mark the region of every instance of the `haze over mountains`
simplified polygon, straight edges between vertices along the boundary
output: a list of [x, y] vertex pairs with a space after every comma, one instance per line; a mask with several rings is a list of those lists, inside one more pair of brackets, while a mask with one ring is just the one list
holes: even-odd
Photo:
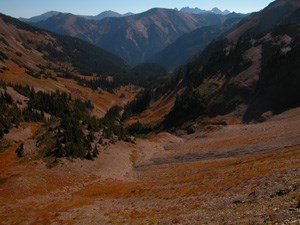
[[[122, 74], [126, 73], [128, 67], [122, 59], [106, 51], [88, 43], [75, 38], [53, 34], [28, 25], [7, 16], [0, 14], [1, 18], [2, 40], [9, 39], [1, 44], [2, 60], [7, 59], [11, 60], [18, 65], [22, 67], [34, 70], [36, 69], [41, 70], [36, 65], [38, 64], [43, 67], [50, 63], [58, 70], [65, 70], [59, 66], [65, 63], [65, 67], [84, 74], [93, 74], [93, 73], [105, 75]], [[19, 37], [18, 41], [13, 37]], [[18, 48], [18, 42], [22, 44]]]
[[[47, 19], [31, 25], [0, 13], [0, 216], [6, 224], [197, 224], [278, 224], [295, 224], [299, 223], [300, 193], [300, 88], [300, 0], [277, 0], [260, 11], [249, 15], [204, 13], [196, 14], [167, 9], [156, 8], [137, 15], [109, 17], [99, 20], [89, 19], [70, 14], [49, 14]], [[165, 65], [170, 70], [153, 63], [142, 63], [134, 67], [130, 66], [147, 60]]]
[[147, 61], [157, 63], [162, 65], [171, 70], [182, 64], [183, 64], [198, 52], [202, 50], [214, 39], [218, 37], [222, 34], [229, 30], [241, 20], [245, 16], [238, 14], [231, 14], [232, 17], [227, 19], [223, 24], [219, 25], [206, 26], [195, 30], [179, 37], [176, 41], [169, 45], [161, 51], [150, 57]]
[[[78, 15], [81, 17], [92, 20], [101, 20], [107, 17], [120, 17], [133, 15], [134, 14], [130, 12], [123, 14], [122, 14], [109, 10], [101, 12], [97, 15], [93, 16], [85, 15], [87, 16], [82, 15]], [[50, 11], [40, 15], [29, 18], [19, 18], [21, 21], [29, 23], [34, 23], [46, 20], [51, 17], [60, 14], [68, 14], [56, 11]]]
[[227, 15], [231, 13], [230, 11], [226, 9], [227, 10], [222, 11], [216, 7], [215, 7], [209, 11], [210, 10], [205, 10], [197, 8], [184, 7], [179, 10], [186, 13], [197, 14], [207, 14], [211, 13], [223, 15]]
[[35, 26], [62, 34], [77, 37], [103, 48], [121, 57], [132, 66], [142, 62], [175, 41], [179, 37], [184, 34], [204, 26], [216, 25], [223, 24], [230, 15], [225, 16], [216, 14], [190, 14], [168, 9], [162, 9], [156, 8], [143, 13], [130, 16], [116, 18], [110, 17], [104, 19], [100, 21], [94, 21], [70, 14], [60, 14], [34, 24]]
[[[97, 15], [93, 16], [89, 15], [83, 16], [85, 15], [77, 15], [87, 19], [96, 20], [101, 20], [107, 17], [117, 17], [130, 16], [135, 14], [130, 12], [123, 14], [121, 14], [117, 12], [111, 10], [107, 10], [102, 12]], [[228, 10], [226, 10], [222, 11], [216, 7], [209, 11], [208, 10], [204, 10], [197, 8], [183, 7], [180, 11], [187, 13], [196, 14], [206, 14], [213, 13], [217, 14], [226, 15], [232, 13]], [[20, 17], [19, 20], [29, 23], [34, 23], [38, 22], [43, 21], [55, 15], [57, 15], [61, 13], [66, 14], [68, 13], [66, 13], [55, 11], [50, 11], [40, 15], [34, 16], [30, 18], [26, 18]]]

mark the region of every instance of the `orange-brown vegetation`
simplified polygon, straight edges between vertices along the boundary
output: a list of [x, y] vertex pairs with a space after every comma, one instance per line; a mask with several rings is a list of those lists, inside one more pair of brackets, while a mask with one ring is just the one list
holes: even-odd
[[[13, 23], [13, 19], [9, 19], [10, 22], [4, 21], [6, 19], [0, 17], [0, 49], [5, 57], [0, 59], [0, 79], [8, 83], [19, 84], [24, 86], [27, 85], [34, 88], [37, 91], [57, 91], [69, 93], [74, 98], [79, 98], [85, 100], [91, 100], [95, 107], [93, 114], [98, 117], [102, 117], [111, 106], [116, 105], [122, 106], [134, 98], [139, 89], [135, 88], [132, 84], [124, 87], [118, 88], [114, 94], [103, 90], [99, 91], [94, 91], [86, 87], [81, 86], [71, 79], [67, 79], [59, 78], [57, 75], [65, 71], [73, 76], [90, 81], [104, 74], [97, 74], [93, 73], [92, 76], [84, 76], [80, 73], [80, 69], [76, 68], [67, 57], [57, 61], [47, 57], [51, 54], [46, 49], [51, 48], [51, 51], [64, 52], [63, 46], [60, 47], [58, 38], [54, 35], [46, 32], [32, 29], [27, 29], [25, 24], [18, 27]], [[114, 77], [108, 75], [107, 79], [112, 82]]]
[[179, 92], [172, 91], [172, 92], [167, 93], [151, 104], [149, 108], [140, 114], [131, 118], [126, 121], [126, 124], [129, 125], [136, 123], [138, 121], [143, 124], [149, 124], [154, 125], [159, 123], [163, 121], [165, 117], [172, 109], [175, 103], [177, 93], [181, 93]]
[[[28, 155], [22, 159], [17, 159], [14, 152], [15, 146], [13, 145], [0, 154], [1, 169], [0, 184], [0, 219], [9, 223], [62, 223], [66, 224], [79, 223], [93, 223], [158, 224], [163, 223], [196, 224], [200, 221], [204, 224], [260, 224], [267, 220], [271, 223], [286, 221], [297, 221], [297, 209], [300, 177], [299, 108], [275, 117], [265, 123], [246, 125], [230, 125], [204, 135], [199, 131], [192, 135], [177, 137], [167, 133], [161, 133], [148, 140], [138, 140], [136, 145], [121, 142], [100, 151], [99, 157], [92, 162], [77, 160], [73, 162], [62, 160], [56, 167], [49, 169], [41, 162]], [[23, 124], [20, 129], [26, 129], [29, 125]], [[38, 124], [32, 130], [32, 135], [38, 128]], [[18, 130], [12, 130], [16, 135]], [[4, 160], [10, 163], [5, 165]], [[239, 133], [240, 138], [235, 136]]]
[[[37, 79], [25, 73], [25, 69], [21, 68], [14, 64], [9, 61], [6, 65], [10, 68], [9, 70], [4, 72], [5, 73], [0, 73], [0, 79], [6, 82], [15, 84], [28, 85], [35, 88], [36, 91], [59, 91], [69, 93], [73, 98], [77, 98], [83, 100], [90, 100], [95, 106], [93, 114], [98, 117], [104, 116], [107, 110], [114, 105], [124, 106], [128, 101], [131, 101], [138, 92], [138, 89], [131, 85], [122, 87], [117, 90], [115, 95], [103, 90], [101, 92], [97, 91], [81, 86], [75, 81], [69, 79], [61, 78], [57, 78], [57, 80], [49, 79]], [[123, 98], [119, 98], [122, 94]]]

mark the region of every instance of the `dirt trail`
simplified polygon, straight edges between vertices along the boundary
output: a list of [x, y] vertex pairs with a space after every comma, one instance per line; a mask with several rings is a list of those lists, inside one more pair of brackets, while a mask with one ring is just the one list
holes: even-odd
[[[300, 222], [300, 211], [296, 207], [300, 184], [300, 107], [274, 117], [268, 121], [260, 124], [236, 125], [225, 126], [212, 132], [197, 132], [192, 135], [175, 136], [168, 133], [162, 133], [146, 139], [139, 139], [135, 145], [121, 142], [100, 151], [99, 157], [93, 161], [81, 160], [61, 160], [58, 166], [50, 169], [41, 161], [36, 161], [31, 158], [18, 162], [12, 152], [13, 146], [0, 154], [0, 224], [200, 224], [260, 224], [265, 223], [276, 224], [296, 224]], [[13, 130], [14, 135], [10, 134], [6, 136], [15, 141], [30, 141], [38, 124]]]

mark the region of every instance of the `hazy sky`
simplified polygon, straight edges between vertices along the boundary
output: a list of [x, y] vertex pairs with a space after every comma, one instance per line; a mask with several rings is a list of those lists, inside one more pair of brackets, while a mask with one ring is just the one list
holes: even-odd
[[148, 9], [156, 7], [169, 8], [177, 8], [179, 9], [185, 6], [196, 7], [203, 9], [211, 9], [216, 6], [222, 10], [229, 9], [230, 11], [243, 12], [243, 13], [257, 11], [267, 6], [273, 0], [195, 0], [0, 0], [0, 12], [15, 17], [29, 17], [41, 14], [48, 11], [52, 11], [69, 12], [74, 14], [89, 15], [96, 15], [105, 10], [112, 10], [121, 13], [132, 12], [136, 13], [148, 10]]

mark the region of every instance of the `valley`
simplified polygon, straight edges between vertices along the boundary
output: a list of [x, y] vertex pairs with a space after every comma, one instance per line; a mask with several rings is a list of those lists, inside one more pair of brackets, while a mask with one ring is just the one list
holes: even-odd
[[209, 10], [187, 7], [172, 9], [155, 7], [140, 13], [130, 13], [124, 5], [123, 13], [107, 10], [100, 14], [66, 13], [61, 9], [51, 9], [46, 13], [26, 19], [22, 18], [17, 19], [0, 13], [0, 224], [189, 224], [252, 225], [257, 224], [300, 225], [300, 16], [300, 0], [276, 0], [257, 12], [242, 14], [216, 8]]

